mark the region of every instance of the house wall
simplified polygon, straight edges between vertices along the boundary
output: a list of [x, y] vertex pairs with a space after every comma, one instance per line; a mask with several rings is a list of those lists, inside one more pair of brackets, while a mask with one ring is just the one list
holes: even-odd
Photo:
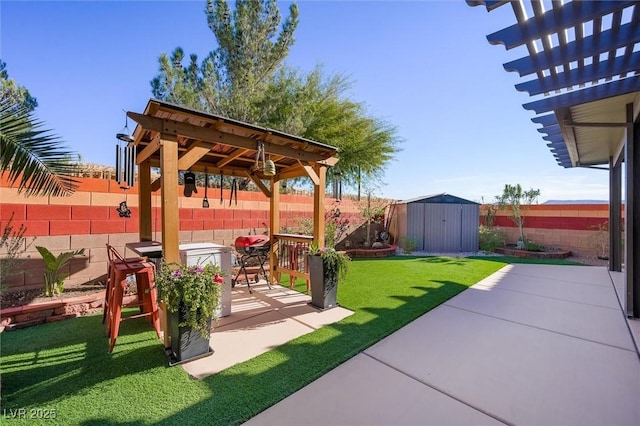
[[[103, 279], [106, 272], [107, 255], [105, 246], [108, 242], [123, 254], [130, 257], [133, 253], [125, 249], [125, 243], [138, 241], [138, 199], [137, 186], [125, 191], [113, 180], [94, 178], [78, 178], [80, 184], [78, 190], [69, 197], [26, 197], [15, 189], [9, 187], [6, 177], [0, 177], [0, 230], [4, 228], [10, 219], [14, 230], [24, 225], [26, 239], [25, 246], [32, 243], [19, 260], [18, 273], [7, 280], [9, 290], [40, 288], [42, 284], [43, 262], [35, 247], [44, 246], [55, 254], [85, 248], [85, 256], [73, 259], [69, 269], [71, 276], [66, 283], [79, 284]], [[202, 208], [204, 189], [199, 188], [190, 198], [179, 196], [180, 242], [214, 242], [232, 247], [237, 236], [252, 234], [261, 234], [267, 231], [269, 210], [269, 199], [259, 192], [238, 191], [237, 202], [230, 202], [230, 191], [225, 189], [220, 203], [220, 189], [208, 189], [209, 209]], [[280, 216], [281, 226], [290, 230], [298, 227], [302, 218], [313, 218], [313, 197], [308, 195], [291, 195], [281, 194]], [[325, 207], [328, 211], [339, 202], [342, 217], [348, 218], [354, 224], [362, 221], [357, 204], [349, 200], [337, 201], [331, 198], [325, 198]], [[158, 190], [152, 197], [153, 239], [162, 241], [160, 197]], [[131, 211], [131, 218], [121, 218], [116, 209], [125, 199]], [[3, 247], [0, 251], [0, 257], [6, 257], [6, 251]], [[178, 192], [183, 195], [183, 187]]]

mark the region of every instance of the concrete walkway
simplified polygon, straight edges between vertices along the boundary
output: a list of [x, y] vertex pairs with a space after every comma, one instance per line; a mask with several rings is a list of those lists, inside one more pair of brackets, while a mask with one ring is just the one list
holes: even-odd
[[496, 424], [559, 425], [640, 425], [640, 359], [626, 319], [622, 312], [613, 283], [621, 284], [621, 276], [611, 277], [606, 268], [575, 266], [509, 265], [396, 332], [246, 423], [250, 425], [473, 425]]

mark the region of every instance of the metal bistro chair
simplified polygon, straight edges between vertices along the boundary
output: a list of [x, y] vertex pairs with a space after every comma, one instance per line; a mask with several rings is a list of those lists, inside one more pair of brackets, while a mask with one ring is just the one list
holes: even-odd
[[[108, 245], [110, 261], [110, 274], [108, 280], [110, 286], [106, 304], [107, 308], [107, 334], [110, 338], [109, 353], [114, 349], [121, 321], [127, 319], [146, 317], [149, 324], [153, 326], [159, 339], [160, 336], [160, 328], [159, 313], [156, 296], [154, 276], [154, 264], [143, 259], [145, 258], [125, 259], [112, 247]], [[126, 286], [126, 280], [128, 275], [135, 275], [137, 288], [137, 302], [126, 306], [139, 306], [142, 313], [123, 317], [122, 316], [123, 299]]]
[[120, 262], [131, 263], [148, 261], [146, 257], [133, 257], [124, 259], [114, 247], [107, 243], [106, 245], [108, 258], [106, 280], [106, 284], [105, 297], [103, 305], [103, 316], [102, 323], [105, 324], [108, 312], [110, 297], [113, 287], [113, 280], [111, 276], [114, 262], [118, 263]]

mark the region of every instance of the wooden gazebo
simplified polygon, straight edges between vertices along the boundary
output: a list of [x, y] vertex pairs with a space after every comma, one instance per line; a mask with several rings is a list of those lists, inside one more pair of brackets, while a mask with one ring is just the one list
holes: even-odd
[[[314, 191], [313, 222], [314, 226], [313, 241], [323, 246], [324, 238], [324, 202], [327, 167], [337, 164], [336, 148], [303, 138], [157, 100], [150, 99], [143, 114], [128, 111], [127, 116], [137, 123], [133, 134], [138, 168], [139, 200], [139, 241], [152, 241], [151, 193], [161, 190], [162, 244], [163, 256], [167, 262], [180, 262], [179, 248], [178, 171], [188, 171], [231, 176], [251, 179], [270, 201], [269, 236], [271, 240], [270, 275], [273, 280], [277, 261], [277, 242], [274, 236], [280, 229], [279, 218], [280, 180], [289, 178], [309, 177], [313, 183]], [[260, 146], [276, 167], [276, 175], [266, 176], [262, 168], [256, 168], [256, 154]], [[152, 182], [151, 168], [160, 168], [160, 178]]]

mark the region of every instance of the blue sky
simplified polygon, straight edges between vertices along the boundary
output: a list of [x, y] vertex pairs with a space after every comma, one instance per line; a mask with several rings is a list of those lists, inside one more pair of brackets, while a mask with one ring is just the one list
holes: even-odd
[[[501, 46], [490, 46], [485, 36], [515, 22], [509, 6], [487, 13], [484, 7], [470, 7], [461, 1], [366, 2], [298, 1], [300, 13], [296, 41], [286, 62], [306, 72], [321, 63], [328, 73], [346, 73], [355, 82], [350, 97], [367, 105], [368, 112], [397, 126], [403, 149], [386, 170], [385, 184], [376, 194], [395, 199], [413, 198], [421, 195], [445, 192], [476, 201], [493, 199], [507, 183], [541, 189], [540, 201], [555, 199], [608, 199], [608, 174], [604, 171], [585, 169], [565, 169], [557, 165], [531, 118], [535, 115], [521, 107], [532, 98], [515, 90], [514, 85], [522, 80], [515, 74], [504, 71], [501, 64], [525, 55], [522, 50], [507, 51]], [[80, 154], [83, 161], [109, 165], [113, 164], [115, 135], [124, 125], [124, 109], [141, 113], [152, 94], [149, 82], [158, 72], [158, 55], [179, 47], [202, 58], [216, 46], [204, 14], [205, 1], [168, 1], [44, 2], [3, 0], [0, 6], [0, 58], [6, 62], [9, 76], [28, 89], [40, 102], [35, 114]], [[279, 3], [285, 12], [289, 3]]]

